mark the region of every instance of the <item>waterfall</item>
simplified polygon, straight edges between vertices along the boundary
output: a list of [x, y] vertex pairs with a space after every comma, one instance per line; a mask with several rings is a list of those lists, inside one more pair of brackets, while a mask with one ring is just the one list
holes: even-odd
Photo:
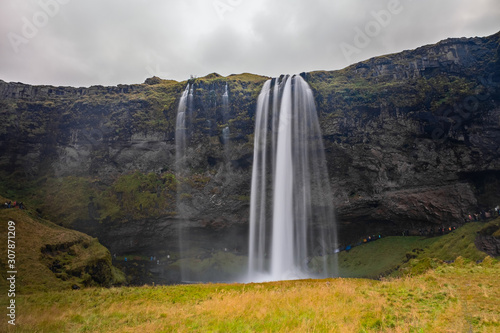
[[232, 149], [230, 139], [230, 133], [231, 133], [229, 125], [229, 113], [230, 113], [228, 88], [228, 84], [226, 82], [225, 86], [225, 90], [222, 96], [222, 117], [223, 123], [227, 125], [222, 131], [221, 139], [224, 149], [224, 163], [226, 175], [232, 174], [231, 161], [230, 154]]
[[229, 118], [229, 104], [228, 87], [227, 82], [225, 86], [225, 91], [223, 94], [222, 98], [223, 114], [223, 122], [226, 123], [228, 122]]
[[249, 253], [249, 280], [254, 281], [336, 276], [336, 254], [334, 254], [337, 234], [333, 208], [333, 200], [327, 171], [322, 138], [312, 92], [307, 83], [299, 76], [286, 76], [281, 79], [268, 80], [264, 85], [258, 98], [255, 120], [254, 156], [251, 187]]
[[[267, 185], [266, 176], [267, 165], [266, 161], [267, 153], [267, 126], [269, 103], [269, 88], [271, 84], [271, 80], [267, 80], [264, 85], [257, 101], [257, 112], [255, 116], [254, 151], [251, 185], [250, 212], [250, 228], [249, 232], [250, 236], [249, 249], [249, 270], [250, 274], [262, 272], [265, 270], [264, 260], [267, 255], [265, 251], [266, 237], [266, 229], [268, 229], [266, 222], [267, 209], [266, 205], [267, 199]], [[249, 277], [253, 279], [254, 275]]]
[[[178, 225], [179, 252], [180, 258], [185, 258], [190, 249], [189, 242], [189, 238], [184, 227], [184, 225], [188, 218], [188, 209], [183, 199], [183, 195], [190, 192], [189, 186], [182, 179], [189, 175], [186, 158], [188, 138], [191, 132], [190, 128], [193, 106], [193, 86], [189, 83], [182, 94], [180, 99], [177, 113], [175, 135], [176, 152], [175, 171], [177, 179], [177, 189], [176, 204], [177, 216], [183, 223]], [[185, 280], [190, 278], [187, 267], [181, 262], [181, 279]]]
[[190, 95], [190, 84], [188, 84], [185, 89], [180, 99], [178, 109], [176, 121], [175, 137], [176, 151], [176, 160], [175, 167], [178, 174], [182, 172], [184, 168], [185, 158], [187, 128], [186, 125], [186, 114], [188, 111], [188, 97], [192, 95]]
[[222, 131], [222, 140], [224, 145], [227, 146], [227, 145], [229, 141], [230, 132], [229, 127], [225, 127]]
[[[194, 226], [198, 226], [198, 222], [192, 218], [197, 215], [196, 199], [197, 189], [192, 188], [193, 168], [200, 162], [191, 160], [195, 155], [194, 149], [190, 142], [195, 142], [200, 132], [204, 130], [210, 133], [214, 122], [217, 129], [221, 119], [217, 119], [216, 109], [222, 111], [223, 126], [220, 137], [220, 141], [223, 145], [224, 161], [217, 172], [217, 180], [225, 191], [231, 191], [232, 171], [229, 157], [231, 149], [230, 144], [229, 112], [230, 108], [229, 101], [228, 85], [226, 82], [222, 99], [222, 109], [217, 109], [217, 99], [203, 100], [203, 94], [198, 94], [196, 90], [203, 90], [203, 83], [196, 83], [196, 89], [193, 83], [188, 83], [181, 95], [177, 111], [175, 134], [176, 152], [175, 170], [177, 181], [176, 214], [178, 238], [180, 277], [181, 281], [205, 281], [210, 278], [200, 271], [193, 259], [207, 249], [200, 248], [200, 235], [197, 235]], [[215, 92], [218, 86], [209, 86], [210, 92]], [[200, 118], [205, 120], [206, 127], [200, 126]], [[222, 200], [212, 194], [209, 200]], [[214, 141], [208, 140], [208, 146], [217, 145]]]

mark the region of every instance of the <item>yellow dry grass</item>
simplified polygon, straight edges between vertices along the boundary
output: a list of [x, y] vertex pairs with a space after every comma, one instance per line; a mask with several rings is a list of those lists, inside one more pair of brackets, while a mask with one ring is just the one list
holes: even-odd
[[212, 284], [177, 286], [98, 289], [91, 288], [72, 292], [37, 293], [20, 297], [17, 331], [22, 332], [266, 332], [491, 332], [500, 331], [500, 263], [488, 258], [482, 264], [468, 263], [459, 258], [455, 264], [442, 266], [418, 276], [380, 281], [357, 279], [306, 280], [251, 284]]

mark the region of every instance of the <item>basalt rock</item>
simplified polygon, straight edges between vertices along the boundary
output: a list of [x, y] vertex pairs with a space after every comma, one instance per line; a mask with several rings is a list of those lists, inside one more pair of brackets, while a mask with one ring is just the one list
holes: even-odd
[[[496, 257], [500, 256], [500, 219], [495, 219], [497, 220], [489, 223], [479, 231], [477, 236], [475, 240], [475, 244], [478, 249], [485, 252], [491, 256]], [[493, 217], [497, 217], [497, 212], [491, 212]]]
[[478, 249], [490, 255], [491, 256], [496, 257], [500, 256], [500, 239], [492, 236], [478, 236], [475, 241], [475, 244]]

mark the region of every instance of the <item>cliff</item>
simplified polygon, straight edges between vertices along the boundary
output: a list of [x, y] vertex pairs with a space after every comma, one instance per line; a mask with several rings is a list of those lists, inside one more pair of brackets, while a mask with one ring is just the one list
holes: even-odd
[[[188, 82], [177, 82], [151, 78], [143, 84], [82, 88], [39, 86], [0, 82], [0, 170], [2, 194], [21, 197], [44, 215], [61, 224], [95, 235], [114, 253], [168, 254], [179, 250], [178, 233], [189, 233], [185, 241], [202, 252], [219, 247], [246, 251], [255, 105], [261, 86], [269, 78], [248, 74], [222, 77], [214, 73], [206, 77], [188, 80], [195, 86], [193, 115], [187, 152], [187, 172], [182, 177], [175, 174], [175, 124], [179, 99]], [[338, 71], [321, 71], [301, 74], [313, 89], [324, 138], [331, 185], [334, 192], [341, 242], [345, 244], [372, 233], [399, 234], [406, 230], [417, 232], [461, 223], [468, 213], [500, 204], [500, 76], [499, 33], [488, 37], [450, 39], [414, 50], [373, 58]], [[229, 109], [224, 109], [222, 99], [226, 83], [228, 87]], [[222, 134], [227, 126], [230, 136]]]

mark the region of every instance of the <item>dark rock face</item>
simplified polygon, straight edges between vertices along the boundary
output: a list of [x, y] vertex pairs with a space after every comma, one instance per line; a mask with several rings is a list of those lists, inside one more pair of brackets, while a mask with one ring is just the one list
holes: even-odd
[[[496, 220], [486, 225], [483, 229], [479, 231], [477, 236], [475, 240], [475, 244], [478, 249], [486, 253], [491, 256], [496, 257], [500, 256], [500, 220], [496, 218]], [[490, 211], [492, 217], [497, 217], [498, 215], [496, 211]]]
[[[186, 84], [152, 78], [141, 85], [81, 88], [34, 86], [0, 81], [0, 168], [2, 175], [29, 183], [32, 188], [44, 188], [53, 177], [63, 182], [69, 177], [80, 177], [93, 192], [82, 192], [78, 198], [84, 208], [79, 216], [58, 215], [74, 227], [97, 237], [114, 253], [148, 253], [162, 251], [178, 251], [178, 234], [189, 234], [194, 246], [207, 249], [225, 247], [246, 251], [255, 105], [261, 86], [267, 78], [248, 74], [225, 77], [215, 75], [190, 81], [195, 85], [193, 114], [191, 118], [187, 152], [188, 178], [176, 180], [188, 184], [189, 189], [165, 199], [173, 202], [169, 208], [141, 219], [117, 214], [131, 203], [124, 200], [127, 189], [114, 191], [117, 207], [108, 208], [109, 192], [102, 193], [112, 185], [118, 188], [119, 177], [134, 172], [158, 175], [175, 171], [175, 121], [179, 99]], [[399, 234], [403, 231], [460, 224], [468, 213], [500, 203], [500, 77], [499, 34], [484, 38], [452, 39], [411, 51], [370, 59], [339, 71], [302, 73], [314, 92], [324, 138], [331, 185], [334, 192], [341, 243], [348, 243], [373, 233]], [[224, 114], [221, 97], [227, 82], [229, 92], [229, 114]], [[43, 212], [49, 216], [56, 213], [54, 207], [46, 205]], [[231, 129], [229, 139], [221, 137], [224, 127]], [[180, 218], [175, 210], [180, 204], [185, 215]], [[144, 188], [139, 187], [129, 192], [138, 196]], [[152, 195], [162, 199], [160, 191], [150, 190]], [[146, 209], [143, 202], [134, 209]]]
[[458, 183], [453, 185], [446, 185], [438, 187], [426, 187], [389, 191], [367, 198], [359, 197], [337, 205], [337, 210], [344, 228], [349, 229], [353, 234], [360, 233], [370, 235], [382, 233], [396, 235], [401, 235], [400, 230], [434, 229], [442, 225], [449, 226], [464, 222], [464, 218], [468, 213], [468, 208], [476, 206], [477, 202], [470, 185], [463, 183]]
[[[332, 186], [336, 196], [336, 205], [341, 225], [340, 234], [364, 233], [396, 231], [404, 226], [409, 229], [418, 229], [444, 224], [460, 223], [467, 213], [496, 206], [500, 201], [498, 185], [500, 161], [500, 108], [498, 104], [500, 81], [499, 50], [499, 34], [483, 39], [450, 39], [431, 46], [368, 60], [333, 74], [318, 72], [306, 74], [315, 94], [322, 116], [322, 125]], [[328, 86], [325, 82], [329, 79], [337, 84]]]
[[500, 256], [500, 239], [496, 238], [492, 236], [478, 236], [475, 241], [475, 244], [478, 249], [486, 253], [491, 256], [496, 257]]

